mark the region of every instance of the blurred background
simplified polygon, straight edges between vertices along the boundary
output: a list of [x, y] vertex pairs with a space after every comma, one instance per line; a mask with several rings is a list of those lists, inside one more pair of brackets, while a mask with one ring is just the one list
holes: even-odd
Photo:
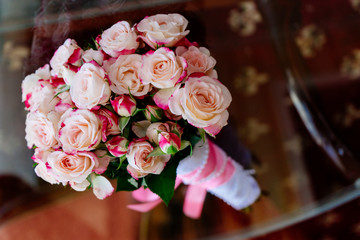
[[[291, 1], [281, 0], [131, 0], [127, 1], [43, 0], [0, 0], [0, 239], [230, 239], [360, 239], [359, 195], [360, 149], [358, 137], [360, 133], [360, 33], [358, 29], [360, 22], [360, 0], [295, 0]], [[90, 193], [79, 193], [63, 187], [50, 185], [37, 178], [33, 171], [32, 150], [27, 149], [25, 139], [25, 116], [24, 105], [21, 101], [21, 83], [25, 76], [47, 63], [57, 48], [67, 38], [74, 38], [81, 46], [118, 21], [126, 20], [133, 24], [148, 15], [175, 12], [182, 14], [189, 20], [189, 39], [207, 47], [217, 62], [216, 69], [220, 79], [230, 90], [233, 97], [228, 125], [215, 140], [232, 157], [247, 167], [255, 169], [255, 174], [264, 194], [250, 209], [236, 211], [214, 196], [207, 195], [201, 219], [192, 221], [181, 213], [186, 186], [179, 187], [168, 207], [161, 205], [149, 213], [141, 214], [127, 210], [126, 205], [135, 202], [128, 193], [117, 193], [103, 201], [98, 200]], [[251, 152], [251, 159], [246, 153]]]

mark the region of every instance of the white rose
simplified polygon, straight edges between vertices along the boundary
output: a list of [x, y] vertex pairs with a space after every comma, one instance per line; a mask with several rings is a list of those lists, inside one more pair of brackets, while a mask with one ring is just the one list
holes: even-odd
[[50, 72], [49, 65], [47, 64], [42, 67], [36, 70], [35, 73], [30, 74], [27, 76], [25, 78], [22, 82], [22, 101], [25, 102], [27, 98], [27, 96], [33, 92], [35, 88], [37, 88], [39, 84], [39, 80], [50, 80], [51, 77]]
[[98, 63], [100, 65], [102, 65], [104, 60], [104, 56], [105, 54], [101, 51], [99, 50], [89, 49], [85, 51], [84, 52], [82, 56], [82, 60], [85, 62], [89, 62], [94, 61]]
[[53, 56], [50, 61], [50, 65], [52, 69], [51, 72], [52, 76], [62, 77], [63, 73], [63, 66], [66, 64], [70, 64], [76, 66], [80, 66], [81, 62], [81, 58], [82, 50], [77, 44], [75, 40], [71, 39], [66, 39], [68, 40], [65, 40], [64, 44], [59, 47], [55, 52]]
[[68, 109], [61, 117], [59, 124], [59, 141], [61, 142], [63, 150], [66, 152], [71, 153], [78, 151], [89, 151], [95, 149], [100, 142], [102, 138], [102, 123], [95, 113], [88, 110], [82, 109]]
[[142, 60], [141, 55], [135, 54], [128, 55], [123, 55], [118, 58], [109, 68], [108, 72], [110, 81], [112, 83], [110, 87], [112, 91], [120, 95], [123, 94], [129, 94], [129, 90], [133, 96], [143, 96], [147, 94], [151, 88], [151, 84], [144, 84], [140, 81], [138, 72], [141, 68], [142, 64]]
[[36, 70], [36, 72], [25, 77], [22, 83], [22, 100], [25, 104], [27, 110], [32, 111], [38, 111], [42, 112], [46, 114], [54, 109], [59, 100], [58, 98], [54, 97], [56, 93], [54, 86], [50, 82], [50, 77], [51, 78], [50, 74], [49, 65], [46, 65]]
[[125, 21], [122, 21], [115, 24], [108, 29], [103, 32], [101, 36], [101, 41], [100, 39], [99, 44], [102, 48], [104, 52], [108, 54], [112, 57], [117, 57], [123, 54], [127, 54], [134, 53], [137, 48], [138, 48], [139, 44], [137, 40], [137, 35], [133, 28], [130, 27], [129, 23]]
[[56, 178], [49, 170], [45, 163], [39, 163], [34, 169], [35, 172], [37, 176], [41, 178], [45, 181], [51, 184], [58, 184], [59, 182]]
[[136, 27], [141, 36], [140, 37], [151, 47], [155, 49], [158, 46], [163, 46], [170, 47], [174, 46], [177, 42], [188, 34], [190, 30], [185, 30], [188, 24], [188, 22], [182, 15], [178, 14], [159, 14], [144, 18]]
[[140, 76], [141, 80], [145, 83], [150, 83], [154, 86], [158, 88], [170, 88], [175, 86], [179, 82], [187, 75], [185, 70], [187, 66], [186, 60], [183, 57], [175, 56], [174, 52], [167, 48], [158, 48], [155, 52], [150, 52], [143, 56], [143, 64], [140, 70]]
[[101, 67], [91, 63], [84, 63], [81, 68], [76, 74], [72, 81], [70, 88], [70, 94], [73, 101], [78, 108], [83, 109], [92, 109], [98, 105], [105, 105], [108, 101], [111, 95], [111, 91], [108, 83], [105, 79], [105, 71]]
[[28, 148], [30, 148], [35, 145], [38, 149], [46, 150], [58, 144], [57, 135], [57, 126], [59, 119], [59, 115], [53, 112], [50, 114], [46, 115], [40, 112], [28, 112], [26, 120], [26, 126], [25, 130], [26, 134], [25, 139], [26, 139]]
[[56, 184], [60, 183], [53, 174], [50, 169], [47, 162], [47, 159], [49, 155], [53, 151], [44, 151], [37, 148], [32, 158], [37, 164], [34, 170], [37, 176], [48, 182], [52, 184]]
[[207, 76], [203, 76], [201, 77], [190, 77], [185, 83], [184, 87], [176, 90], [169, 100], [169, 108], [173, 114], [180, 115], [190, 123], [196, 127], [205, 129], [210, 135], [215, 135], [220, 131], [222, 127], [226, 125], [229, 114], [227, 110], [232, 100], [231, 94], [227, 88], [216, 79], [211, 78]]
[[59, 100], [55, 107], [55, 111], [61, 114], [62, 114], [67, 110], [70, 108], [76, 107], [75, 106], [71, 98], [70, 92], [68, 91], [66, 91], [59, 94], [58, 93], [58, 98]]

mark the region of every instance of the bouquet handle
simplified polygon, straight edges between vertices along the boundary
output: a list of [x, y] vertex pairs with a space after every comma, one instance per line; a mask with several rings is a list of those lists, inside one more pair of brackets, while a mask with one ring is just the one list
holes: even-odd
[[[210, 141], [203, 143], [198, 143], [194, 148], [193, 155], [187, 157], [181, 161], [177, 169], [178, 176], [177, 177], [175, 187], [176, 188], [182, 183], [189, 185], [185, 197], [183, 209], [184, 214], [191, 218], [196, 219], [200, 217], [207, 191], [211, 193], [224, 201], [235, 209], [238, 210], [245, 208], [252, 204], [259, 196], [261, 191], [256, 181], [251, 175], [254, 171], [244, 170], [242, 166], [236, 162], [230, 157], [219, 147]], [[133, 192], [133, 197], [137, 200], [143, 203], [129, 205], [128, 208], [141, 212], [145, 212], [150, 210], [161, 203], [161, 199], [155, 194], [148, 189], [141, 188]]]

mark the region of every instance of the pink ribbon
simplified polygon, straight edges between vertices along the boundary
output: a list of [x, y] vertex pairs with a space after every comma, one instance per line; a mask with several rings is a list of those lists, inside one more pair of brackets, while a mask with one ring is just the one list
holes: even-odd
[[[147, 212], [151, 210], [155, 207], [162, 202], [162, 201], [159, 196], [155, 194], [148, 189], [149, 188], [145, 189], [142, 187], [132, 192], [132, 194], [133, 198], [140, 202], [144, 202], [143, 203], [135, 204], [131, 204], [127, 206], [130, 209], [141, 212]], [[181, 180], [177, 178], [175, 184], [175, 190], [182, 182]]]
[[[209, 152], [207, 160], [206, 158], [206, 163], [187, 173], [177, 176], [175, 184], [175, 189], [183, 182], [189, 184], [184, 201], [183, 212], [189, 217], [196, 219], [200, 217], [207, 191], [213, 188], [220, 186], [230, 180], [235, 172], [233, 161], [222, 149], [210, 141], [208, 141], [209, 147]], [[132, 195], [137, 200], [144, 203], [128, 205], [128, 208], [141, 212], [145, 212], [149, 211], [158, 205], [162, 200], [148, 189], [143, 188], [133, 191]]]

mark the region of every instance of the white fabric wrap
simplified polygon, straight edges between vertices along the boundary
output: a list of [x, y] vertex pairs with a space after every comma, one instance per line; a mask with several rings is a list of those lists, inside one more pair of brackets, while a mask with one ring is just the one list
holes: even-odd
[[[219, 198], [235, 209], [239, 210], [247, 207], [254, 203], [259, 196], [261, 191], [256, 181], [251, 174], [255, 171], [251, 170], [244, 170], [242, 166], [226, 155], [226, 154], [223, 150], [216, 146], [216, 151], [221, 151], [223, 156], [227, 159], [221, 167], [225, 167], [227, 161], [231, 161], [235, 168], [235, 172], [231, 178], [223, 184], [215, 188], [206, 190]], [[222, 169], [216, 173], [210, 174], [210, 176], [198, 182], [194, 182], [190, 179], [185, 179], [181, 178], [181, 175], [190, 173], [198, 168], [202, 170], [207, 162], [209, 153], [209, 149], [208, 140], [204, 143], [201, 141], [194, 146], [192, 155], [187, 157], [180, 161], [177, 171], [178, 176], [183, 180], [184, 184], [197, 184], [201, 186], [201, 182], [210, 180], [211, 178], [215, 178], [224, 170]], [[197, 174], [192, 179], [196, 178]], [[199, 174], [202, 171], [198, 171]]]

